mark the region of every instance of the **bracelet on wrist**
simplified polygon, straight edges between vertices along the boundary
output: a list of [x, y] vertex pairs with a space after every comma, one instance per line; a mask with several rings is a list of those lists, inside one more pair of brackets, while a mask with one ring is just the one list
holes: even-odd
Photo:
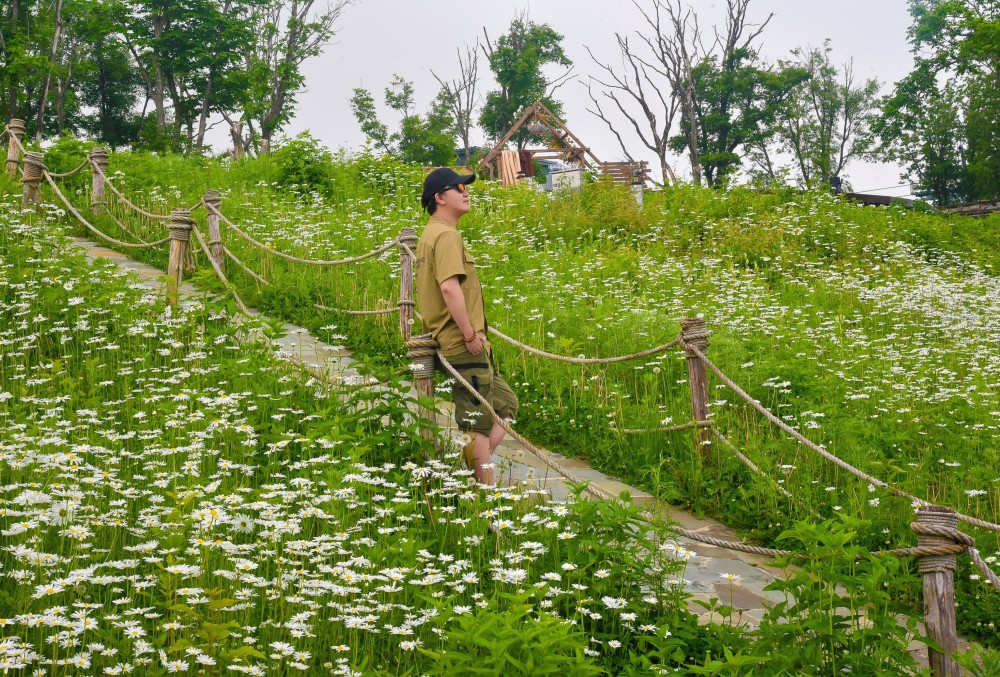
[[466, 343], [470, 343], [475, 340], [478, 336], [478, 334], [474, 332], [471, 338], [464, 338], [464, 342]]

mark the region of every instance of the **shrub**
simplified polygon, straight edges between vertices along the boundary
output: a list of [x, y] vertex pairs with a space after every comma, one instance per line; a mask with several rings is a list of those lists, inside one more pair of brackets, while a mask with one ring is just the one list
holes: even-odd
[[329, 196], [333, 157], [329, 150], [307, 132], [302, 132], [292, 140], [287, 140], [272, 153], [274, 162], [278, 169], [278, 180], [282, 186], [289, 189], [295, 187], [306, 193], [315, 191], [324, 196]]

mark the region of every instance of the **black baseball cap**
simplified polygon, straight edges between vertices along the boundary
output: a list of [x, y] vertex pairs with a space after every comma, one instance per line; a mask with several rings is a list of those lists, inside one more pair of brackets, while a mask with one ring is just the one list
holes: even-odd
[[475, 174], [461, 175], [450, 168], [446, 167], [442, 167], [434, 170], [428, 174], [424, 181], [421, 202], [422, 206], [426, 211], [434, 200], [434, 196], [441, 192], [447, 187], [462, 184], [469, 184], [475, 181]]

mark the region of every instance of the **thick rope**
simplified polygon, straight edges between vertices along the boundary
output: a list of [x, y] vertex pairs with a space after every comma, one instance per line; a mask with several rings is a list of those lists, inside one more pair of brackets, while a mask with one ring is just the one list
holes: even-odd
[[88, 157], [78, 166], [74, 169], [68, 172], [64, 173], [50, 173], [51, 178], [64, 178], [72, 176], [79, 172], [90, 163], [90, 158]]
[[43, 175], [56, 194], [74, 216], [91, 232], [95, 235], [115, 245], [123, 248], [140, 249], [152, 248], [163, 244], [169, 240], [169, 237], [156, 242], [142, 244], [128, 243], [118, 240], [103, 233], [87, 221], [82, 215], [68, 200], [48, 173], [44, 170]]
[[724, 435], [713, 426], [709, 431], [732, 451], [737, 458], [752, 471], [772, 483], [777, 490], [788, 499], [795, 500], [793, 496], [789, 491], [779, 484], [766, 473], [760, 469], [746, 456]]
[[23, 156], [26, 151], [24, 146], [16, 135], [12, 133], [9, 133], [9, 142], [11, 142], [18, 147], [19, 153]]
[[691, 421], [686, 423], [670, 426], [648, 429], [622, 429], [614, 428], [615, 431], [624, 434], [636, 434], [659, 433], [682, 431], [694, 428], [707, 428], [712, 426], [711, 421]]
[[[436, 342], [425, 337], [414, 337], [408, 343], [411, 357], [422, 355], [433, 346], [439, 362], [454, 379], [471, 393], [490, 413], [496, 423], [534, 455], [544, 462], [548, 467], [574, 483], [582, 483], [580, 479], [562, 465], [552, 459], [549, 453], [537, 447], [518, 433], [504, 420], [500, 418], [487, 400], [471, 386], [447, 360], [436, 346]], [[677, 526], [672, 526], [671, 530], [678, 534], [695, 541], [722, 548], [773, 557], [792, 554], [801, 557], [808, 557], [805, 554], [719, 539]], [[967, 535], [961, 534], [962, 543], [957, 543], [933, 546], [920, 546], [871, 554], [892, 554], [920, 556], [928, 556], [957, 553], [969, 547], [965, 539], [971, 539]], [[586, 491], [598, 498], [619, 503], [620, 499], [586, 481]], [[643, 517], [652, 522], [654, 518], [648, 511], [642, 511]], [[996, 575], [983, 571], [991, 581]]]
[[271, 283], [263, 277], [249, 268], [238, 258], [227, 247], [223, 246], [223, 252], [232, 260], [245, 272], [262, 284], [269, 286]]
[[632, 360], [660, 353], [675, 347], [681, 343], [679, 337], [668, 343], [635, 353], [620, 356], [605, 358], [575, 358], [558, 355], [537, 349], [520, 342], [490, 326], [487, 331], [519, 348], [535, 355], [559, 361], [576, 364], [605, 364]]
[[144, 240], [136, 235], [121, 221], [108, 209], [105, 213], [112, 219], [119, 228], [136, 239], [142, 244], [149, 244]]
[[[850, 473], [876, 486], [881, 487], [898, 496], [906, 498], [921, 506], [926, 506], [930, 503], [874, 477], [849, 464], [808, 439], [771, 412], [733, 381], [698, 348], [682, 340], [681, 344], [700, 359], [731, 389], [771, 422], [808, 448]], [[1000, 531], [1000, 525], [956, 512], [959, 519], [973, 525], [995, 531]]]
[[268, 253], [293, 262], [306, 264], [327, 266], [340, 265], [358, 262], [381, 254], [398, 246], [398, 239], [394, 240], [371, 252], [359, 256], [336, 260], [319, 260], [299, 258], [279, 251], [269, 247], [258, 241], [238, 227], [219, 210], [213, 206], [203, 201], [206, 209], [216, 215], [239, 235], [254, 245], [264, 250]]
[[[949, 538], [956, 542], [870, 552], [871, 556], [919, 557], [921, 561], [935, 557], [955, 555], [966, 551], [973, 562], [991, 584], [1000, 592], [1000, 579], [981, 558], [977, 549], [973, 546], [974, 540], [966, 534], [954, 529], [950, 529], [919, 523], [912, 523], [910, 528], [919, 533], [931, 533]], [[691, 540], [730, 550], [775, 557], [793, 555], [799, 558], [808, 558], [807, 554], [792, 551], [768, 548], [739, 542], [735, 542], [704, 535], [699, 532], [678, 527], [673, 527], [673, 531]], [[936, 531], [927, 531], [928, 527]]]
[[228, 292], [232, 294], [238, 309], [245, 315], [249, 317], [251, 313], [229, 281], [217, 263], [211, 255], [205, 242], [197, 226], [192, 223], [192, 230], [202, 250], [212, 266], [220, 280]]
[[124, 203], [133, 210], [141, 215], [151, 219], [162, 220], [169, 220], [171, 216], [157, 214], [149, 212], [139, 207], [133, 203], [120, 192], [110, 179], [92, 159], [88, 158], [91, 168], [103, 177], [106, 186]]
[[333, 308], [320, 304], [314, 304], [317, 309], [329, 312], [336, 312], [351, 315], [366, 316], [381, 315], [385, 315], [399, 312], [399, 307], [373, 310], [349, 310]]

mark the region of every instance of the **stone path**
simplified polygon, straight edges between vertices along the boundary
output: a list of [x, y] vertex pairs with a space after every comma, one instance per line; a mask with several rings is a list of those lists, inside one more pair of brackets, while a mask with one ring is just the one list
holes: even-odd
[[[723, 549], [678, 537], [678, 545], [696, 553], [689, 562], [685, 575], [686, 588], [694, 600], [706, 601], [714, 597], [740, 611], [739, 622], [758, 624], [768, 603], [783, 601], [785, 596], [762, 589], [782, 572], [767, 565], [768, 557]], [[738, 535], [717, 520], [698, 517], [658, 500], [647, 492], [627, 485], [590, 467], [586, 461], [553, 453], [554, 459], [578, 475], [613, 495], [628, 491], [634, 501], [654, 513], [663, 515], [685, 528], [726, 540], [740, 540]], [[357, 376], [350, 353], [342, 347], [328, 345], [316, 339], [304, 328], [286, 323], [284, 337], [279, 340], [280, 350], [285, 356], [334, 379], [348, 379]], [[493, 459], [508, 483], [530, 480], [538, 487], [546, 489], [554, 500], [563, 500], [571, 493], [567, 484], [520, 444], [508, 437]], [[83, 238], [74, 238], [75, 244], [84, 250], [89, 258], [107, 258], [136, 273], [145, 286], [165, 291], [164, 272], [149, 265], [131, 259], [126, 255]], [[444, 413], [438, 423], [454, 426], [450, 403], [440, 403]], [[196, 296], [200, 293], [191, 283], [184, 283], [180, 290], [181, 296]], [[915, 643], [912, 648], [926, 665], [926, 647]], [[723, 574], [737, 576], [737, 583], [731, 583]], [[702, 619], [708, 620], [707, 612]]]

